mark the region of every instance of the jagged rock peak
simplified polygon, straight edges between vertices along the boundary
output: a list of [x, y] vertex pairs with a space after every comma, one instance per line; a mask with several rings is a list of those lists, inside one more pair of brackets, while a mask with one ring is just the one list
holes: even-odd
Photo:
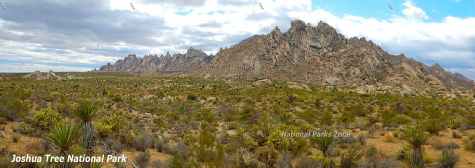
[[275, 26], [272, 31], [272, 33], [282, 33], [279, 27], [277, 26]]
[[186, 52], [186, 54], [185, 55], [189, 57], [193, 57], [197, 56], [200, 57], [204, 57], [209, 56], [206, 53], [201, 50], [190, 47]]
[[136, 59], [137, 58], [135, 54], [130, 54], [126, 57], [128, 58], [131, 58]]
[[317, 26], [318, 31], [319, 30], [323, 30], [331, 32], [337, 32], [336, 29], [327, 23], [322, 21], [320, 21]]
[[289, 30], [291, 32], [293, 32], [304, 31], [306, 27], [305, 21], [304, 23], [302, 20], [295, 19], [297, 20], [293, 20], [291, 23], [291, 26]]

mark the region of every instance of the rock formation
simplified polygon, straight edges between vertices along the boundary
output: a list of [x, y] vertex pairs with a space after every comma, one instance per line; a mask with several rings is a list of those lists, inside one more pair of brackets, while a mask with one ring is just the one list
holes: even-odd
[[212, 56], [208, 56], [203, 51], [191, 48], [184, 54], [178, 54], [172, 55], [168, 54], [159, 56], [155, 55], [147, 55], [142, 58], [139, 58], [135, 55], [130, 55], [123, 59], [118, 61], [113, 64], [108, 64], [100, 68], [99, 71], [110, 72], [184, 72], [182, 73], [197, 71], [195, 70], [201, 69], [208, 65], [212, 59]]
[[61, 80], [62, 78], [54, 73], [53, 71], [45, 72], [35, 71], [35, 72], [28, 74], [22, 77], [36, 80]]
[[261, 79], [282, 80], [331, 86], [340, 86], [357, 88], [361, 91], [368, 90], [389, 90], [410, 93], [416, 91], [430, 92], [434, 90], [447, 91], [457, 89], [469, 90], [473, 88], [473, 81], [468, 79], [461, 75], [448, 72], [438, 65], [428, 66], [402, 55], [391, 55], [372, 42], [363, 38], [346, 38], [327, 23], [320, 22], [316, 27], [299, 20], [293, 20], [288, 32], [283, 32], [277, 27], [268, 34], [264, 35], [255, 35], [229, 48], [222, 49], [214, 56], [209, 56], [200, 50], [190, 49], [184, 54], [164, 55], [159, 57], [155, 55], [138, 58], [134, 55], [130, 55], [124, 59], [100, 68], [100, 71], [147, 72], [178, 72], [198, 74], [206, 77], [227, 78], [241, 80], [254, 80]]

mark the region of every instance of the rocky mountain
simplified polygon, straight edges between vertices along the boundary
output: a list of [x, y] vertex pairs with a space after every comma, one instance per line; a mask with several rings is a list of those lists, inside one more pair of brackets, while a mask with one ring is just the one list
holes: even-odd
[[183, 72], [183, 73], [196, 71], [199, 69], [205, 68], [211, 61], [213, 57], [208, 55], [202, 51], [193, 48], [189, 48], [185, 54], [177, 54], [171, 55], [168, 53], [165, 55], [157, 56], [159, 55], [147, 55], [142, 58], [139, 58], [135, 55], [130, 55], [123, 59], [118, 61], [113, 64], [108, 64], [100, 68], [99, 71], [108, 72]]
[[229, 48], [222, 49], [214, 56], [208, 56], [200, 50], [190, 49], [184, 54], [158, 56], [146, 56], [142, 59], [132, 55], [118, 61], [114, 64], [101, 67], [100, 71], [151, 72], [149, 71], [171, 72], [175, 71], [198, 74], [209, 77], [245, 80], [267, 79], [292, 81], [317, 84], [329, 86], [341, 86], [357, 88], [365, 92], [373, 90], [392, 90], [402, 92], [412, 92], [417, 91], [430, 92], [434, 90], [445, 91], [459, 89], [467, 90], [472, 89], [474, 85], [473, 81], [468, 79], [461, 75], [448, 72], [438, 65], [428, 66], [402, 55], [391, 55], [372, 42], [363, 38], [347, 38], [322, 21], [316, 27], [299, 20], [293, 20], [288, 32], [282, 32], [277, 27], [269, 34], [253, 36]]

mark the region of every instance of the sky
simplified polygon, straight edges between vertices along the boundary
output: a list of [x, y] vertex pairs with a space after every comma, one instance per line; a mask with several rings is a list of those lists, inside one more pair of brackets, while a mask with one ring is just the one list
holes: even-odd
[[347, 37], [364, 37], [376, 43], [392, 54], [403, 54], [429, 65], [437, 63], [452, 72], [460, 73], [475, 80], [475, 0], [300, 0], [0, 0], [0, 72], [29, 72], [37, 70], [44, 71], [88, 71], [131, 54], [143, 55], [150, 54], [180, 53], [191, 47], [201, 49], [210, 54], [215, 54], [220, 48], [229, 47], [255, 34], [267, 34], [277, 25], [282, 31], [287, 31], [291, 20], [298, 19], [314, 25], [321, 21], [327, 22]]

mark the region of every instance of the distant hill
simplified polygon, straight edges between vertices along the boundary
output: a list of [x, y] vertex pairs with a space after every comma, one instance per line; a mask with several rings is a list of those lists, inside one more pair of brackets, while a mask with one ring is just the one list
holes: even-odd
[[191, 48], [185, 54], [165, 55], [160, 56], [155, 55], [138, 58], [134, 55], [130, 55], [124, 59], [101, 67], [98, 71], [121, 72], [178, 72], [218, 78], [227, 78], [241, 80], [270, 79], [275, 80], [285, 80], [324, 85], [352, 87], [364, 92], [368, 92], [380, 90], [388, 90], [400, 92], [423, 92], [430, 93], [435, 91], [471, 90], [474, 85], [473, 81], [459, 74], [455, 74], [445, 70], [439, 65], [428, 66], [402, 55], [392, 55], [386, 52], [380, 47], [364, 38], [347, 38], [322, 21], [316, 27], [299, 20], [293, 20], [288, 32], [281, 32], [277, 27], [269, 34], [253, 36], [229, 48], [222, 49], [214, 56], [209, 56], [199, 50]]
[[63, 78], [57, 75], [52, 71], [46, 72], [44, 72], [36, 71], [29, 74], [23, 76], [23, 78], [25, 78], [37, 80], [60, 80]]

